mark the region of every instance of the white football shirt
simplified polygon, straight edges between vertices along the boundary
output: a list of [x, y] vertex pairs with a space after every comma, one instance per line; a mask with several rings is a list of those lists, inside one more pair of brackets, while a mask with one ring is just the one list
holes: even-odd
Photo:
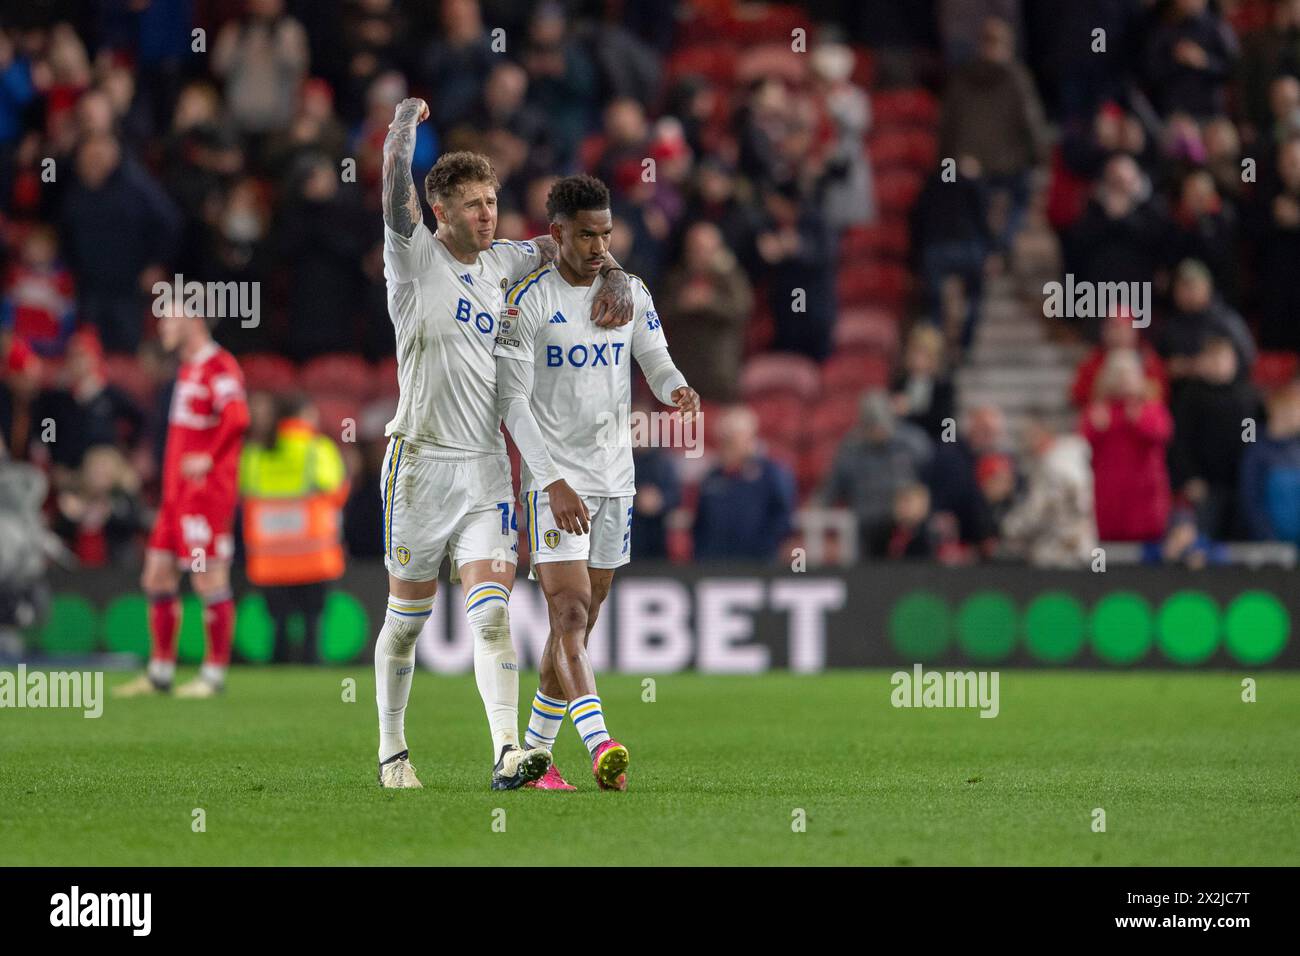
[[[556, 467], [575, 492], [584, 495], [615, 497], [635, 494], [633, 454], [628, 429], [631, 399], [631, 360], [645, 368], [649, 357], [666, 349], [666, 343], [652, 298], [640, 278], [629, 276], [634, 307], [632, 321], [618, 328], [601, 328], [590, 321], [591, 305], [604, 280], [598, 276], [591, 286], [571, 286], [551, 264], [524, 277], [507, 292], [495, 347], [495, 355], [535, 363], [530, 408]], [[522, 461], [521, 491], [543, 490]]]
[[435, 444], [466, 451], [505, 453], [498, 412], [493, 348], [504, 292], [511, 282], [541, 265], [541, 256], [534, 243], [497, 240], [470, 265], [459, 262], [423, 223], [418, 223], [412, 238], [406, 239], [385, 224], [384, 265], [389, 313], [395, 329], [400, 394], [396, 415], [386, 426], [385, 435], [397, 434], [414, 442]]

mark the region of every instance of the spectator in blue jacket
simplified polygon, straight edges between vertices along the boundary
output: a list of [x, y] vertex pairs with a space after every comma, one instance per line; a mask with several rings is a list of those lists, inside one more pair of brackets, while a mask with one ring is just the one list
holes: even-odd
[[1268, 403], [1268, 423], [1253, 443], [1247, 443], [1242, 460], [1239, 487], [1240, 508], [1251, 537], [1257, 540], [1287, 541], [1300, 545], [1300, 381], [1296, 381], [1273, 394]]
[[633, 457], [636, 477], [636, 492], [632, 522], [631, 549], [634, 560], [665, 560], [668, 556], [667, 538], [668, 516], [681, 504], [681, 484], [674, 456], [660, 447], [635, 448]]
[[126, 155], [111, 135], [99, 134], [86, 139], [77, 150], [74, 179], [64, 196], [60, 220], [63, 250], [77, 280], [78, 309], [82, 322], [96, 328], [107, 352], [134, 352], [140, 343], [154, 283], [173, 278], [163, 266], [171, 259], [180, 235], [182, 217], [178, 207], [142, 166]]
[[739, 559], [771, 562], [777, 557], [779, 546], [791, 531], [796, 500], [795, 481], [789, 470], [760, 453], [757, 446], [757, 417], [748, 407], [734, 407], [721, 414], [716, 425], [720, 441], [720, 463], [706, 476], [701, 485], [694, 527], [694, 555], [696, 559]]
[[23, 114], [36, 95], [29, 62], [25, 57], [18, 55], [11, 37], [0, 30], [0, 212], [8, 212], [12, 189], [14, 154], [23, 131]]
[[1176, 0], [1168, 6], [1167, 16], [1149, 34], [1146, 56], [1146, 71], [1157, 108], [1164, 117], [1180, 110], [1200, 119], [1222, 112], [1225, 106], [1227, 82], [1239, 54], [1239, 46], [1234, 32], [1216, 11], [1208, 9], [1207, 0]]

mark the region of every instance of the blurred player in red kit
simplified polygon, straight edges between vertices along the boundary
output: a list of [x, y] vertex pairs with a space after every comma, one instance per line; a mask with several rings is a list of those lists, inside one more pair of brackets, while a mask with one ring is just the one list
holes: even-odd
[[207, 318], [177, 309], [159, 319], [158, 328], [162, 347], [179, 355], [180, 366], [171, 403], [162, 482], [162, 504], [147, 549], [141, 583], [149, 603], [148, 618], [152, 641], [147, 673], [115, 689], [115, 696], [137, 696], [171, 691], [174, 676], [180, 617], [179, 587], [182, 572], [191, 572], [193, 588], [204, 605], [206, 653], [199, 677], [175, 689], [178, 697], [205, 698], [222, 691], [233, 638], [234, 608], [230, 590], [229, 565], [234, 550], [231, 532], [236, 503], [238, 464], [243, 438], [249, 422], [243, 376], [236, 359], [213, 341]]

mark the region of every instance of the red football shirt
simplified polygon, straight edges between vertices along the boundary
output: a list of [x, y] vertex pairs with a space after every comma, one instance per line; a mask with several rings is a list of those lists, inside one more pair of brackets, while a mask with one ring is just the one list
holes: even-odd
[[[173, 501], [182, 496], [197, 494], [230, 501], [232, 508], [237, 494], [238, 466], [243, 436], [249, 421], [242, 371], [233, 355], [214, 344], [209, 344], [190, 361], [180, 366], [171, 402], [163, 474], [163, 501]], [[179, 464], [185, 456], [199, 453], [211, 455], [213, 465], [204, 478], [196, 482], [183, 478]]]

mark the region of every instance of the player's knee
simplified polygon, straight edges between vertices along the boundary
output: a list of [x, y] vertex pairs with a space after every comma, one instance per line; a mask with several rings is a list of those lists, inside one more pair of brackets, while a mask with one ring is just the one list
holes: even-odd
[[432, 612], [433, 596], [417, 599], [402, 599], [389, 594], [388, 606], [378, 645], [387, 653], [398, 656], [405, 656], [417, 642], [425, 622]]
[[554, 625], [559, 632], [566, 634], [585, 632], [588, 618], [588, 610], [585, 597], [575, 592], [562, 592], [554, 596], [552, 614]]
[[179, 586], [179, 575], [165, 566], [146, 564], [140, 579], [141, 589], [147, 593], [173, 593], [177, 591]]
[[223, 573], [210, 570], [193, 574], [192, 579], [193, 587], [196, 593], [205, 598], [222, 594], [229, 590], [228, 577]]
[[416, 644], [425, 618], [413, 619], [402, 617], [390, 612], [386, 618], [382, 636], [382, 640], [389, 653], [399, 654], [404, 653]]
[[508, 604], [494, 600], [479, 611], [472, 622], [476, 638], [490, 645], [510, 645], [511, 639]]

